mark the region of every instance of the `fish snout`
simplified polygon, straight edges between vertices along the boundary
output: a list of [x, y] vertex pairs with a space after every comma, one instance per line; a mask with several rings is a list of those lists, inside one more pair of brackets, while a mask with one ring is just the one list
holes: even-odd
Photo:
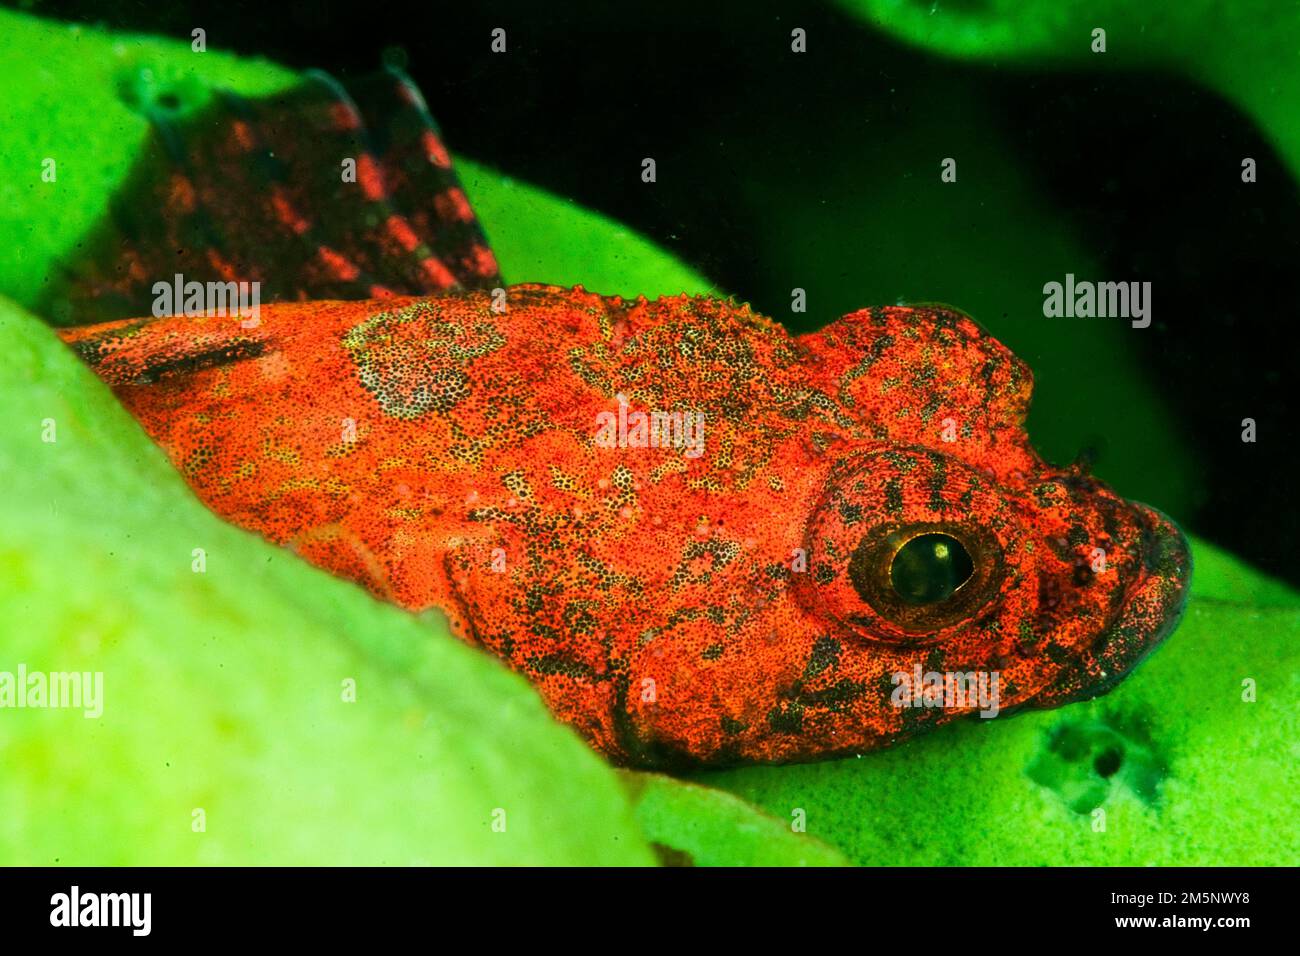
[[1036, 707], [1053, 707], [1102, 695], [1115, 686], [1177, 628], [1186, 605], [1193, 565], [1191, 550], [1185, 535], [1168, 516], [1149, 506], [1135, 502], [1130, 505], [1137, 513], [1142, 526], [1140, 545], [1140, 572], [1118, 614], [1098, 635], [1085, 662], [1063, 674], [1031, 703]]

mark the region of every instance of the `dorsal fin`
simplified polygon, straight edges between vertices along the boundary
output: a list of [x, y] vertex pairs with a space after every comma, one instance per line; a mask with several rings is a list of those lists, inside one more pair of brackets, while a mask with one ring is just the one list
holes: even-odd
[[[63, 265], [66, 281], [49, 294], [42, 310], [64, 324], [86, 324], [151, 314], [154, 284], [182, 275], [186, 281], [259, 282], [261, 302], [313, 299], [361, 299], [500, 285], [498, 267], [456, 178], [442, 140], [414, 83], [392, 67], [354, 84], [355, 97], [324, 73], [310, 72], [297, 87], [268, 98], [250, 99], [217, 90], [206, 107], [183, 120], [152, 112], [152, 132], [136, 169], [110, 203], [110, 215], [90, 244], [87, 258]], [[345, 175], [345, 163], [355, 164], [355, 177]]]

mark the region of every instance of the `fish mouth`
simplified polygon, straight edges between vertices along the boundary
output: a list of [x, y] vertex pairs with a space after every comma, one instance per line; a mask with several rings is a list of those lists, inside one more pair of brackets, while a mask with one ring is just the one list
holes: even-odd
[[1141, 546], [1141, 573], [1131, 589], [1118, 615], [1100, 632], [1080, 665], [1065, 672], [1034, 700], [1033, 707], [1053, 707], [1076, 701], [1091, 699], [1110, 691], [1175, 630], [1185, 609], [1193, 567], [1192, 555], [1187, 539], [1171, 519], [1156, 509], [1140, 503], [1131, 503], [1142, 521]]

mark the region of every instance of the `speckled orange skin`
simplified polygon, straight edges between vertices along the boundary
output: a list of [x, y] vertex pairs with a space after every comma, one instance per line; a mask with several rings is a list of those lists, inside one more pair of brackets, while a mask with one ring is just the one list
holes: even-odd
[[[1183, 537], [1163, 515], [1124, 500], [1078, 469], [1048, 467], [1029, 447], [1023, 427], [1032, 381], [1024, 365], [966, 316], [945, 307], [866, 308], [800, 339], [732, 301], [689, 297], [630, 301], [544, 285], [508, 287], [505, 313], [493, 312], [491, 293], [263, 306], [259, 328], [242, 330], [236, 318], [171, 318], [115, 323], [64, 333], [146, 427], [212, 510], [409, 609], [442, 608], [461, 636], [501, 657], [536, 685], [554, 712], [617, 762], [645, 766], [808, 760], [877, 749], [972, 710], [897, 708], [891, 674], [914, 670], [1001, 672], [1001, 708], [1052, 706], [1106, 691], [1172, 629], [1183, 605], [1191, 564]], [[856, 547], [891, 530], [942, 529], [978, 546], [975, 576], [943, 609], [906, 623], [865, 599], [848, 571]], [[693, 459], [674, 447], [602, 448], [595, 441], [599, 412], [616, 412], [620, 393], [634, 410], [686, 410], [704, 413], [704, 454]], [[1094, 572], [1097, 548], [1105, 550], [1105, 571]]]

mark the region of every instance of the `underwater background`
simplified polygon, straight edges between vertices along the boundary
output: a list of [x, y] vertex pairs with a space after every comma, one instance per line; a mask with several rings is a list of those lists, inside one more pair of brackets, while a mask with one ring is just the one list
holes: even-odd
[[[791, 8], [657, 4], [651, 9], [495, 4], [487, 11], [433, 3], [416, 12], [339, 3], [164, 8], [141, 4], [35, 3], [1, 11], [0, 308], [7, 413], [0, 556], [5, 658], [88, 654], [134, 699], [93, 723], [48, 711], [1, 722], [0, 862], [864, 863], [869, 864], [1296, 864], [1300, 605], [1294, 484], [1297, 315], [1291, 281], [1300, 252], [1300, 8], [1293, 4], [929, 3], [865, 1]], [[1030, 438], [1053, 461], [1086, 456], [1121, 495], [1160, 507], [1197, 539], [1193, 597], [1183, 626], [1124, 684], [1101, 700], [986, 726], [974, 721], [860, 760], [703, 773], [689, 781], [612, 771], [549, 718], [524, 683], [418, 621], [368, 599], [207, 515], [111, 398], [42, 326], [77, 321], [59, 309], [61, 282], [135, 161], [153, 110], [189, 110], [215, 86], [270, 93], [313, 66], [347, 79], [388, 60], [411, 72], [441, 127], [508, 280], [580, 284], [605, 294], [731, 293], [801, 333], [867, 304], [946, 301], [973, 315], [1035, 371]], [[1153, 323], [1043, 317], [1043, 284], [1070, 274], [1094, 281], [1150, 281]], [[361, 670], [381, 700], [342, 720], [309, 675]], [[189, 539], [224, 546], [231, 576], [189, 574]], [[39, 444], [31, 422], [71, 418], [57, 459]], [[57, 189], [39, 181], [40, 158], [61, 157]], [[498, 806], [513, 808], [508, 836], [486, 823]], [[492, 28], [507, 29], [508, 53], [489, 53]], [[807, 290], [808, 312], [791, 312], [791, 289]], [[657, 182], [640, 181], [642, 158], [656, 159]], [[808, 53], [791, 52], [793, 29], [806, 30]], [[191, 51], [194, 28], [205, 30], [209, 52]], [[939, 178], [946, 157], [956, 158], [957, 182]], [[1096, 28], [1106, 29], [1106, 53], [1092, 52]], [[212, 828], [191, 827], [200, 806]]]

